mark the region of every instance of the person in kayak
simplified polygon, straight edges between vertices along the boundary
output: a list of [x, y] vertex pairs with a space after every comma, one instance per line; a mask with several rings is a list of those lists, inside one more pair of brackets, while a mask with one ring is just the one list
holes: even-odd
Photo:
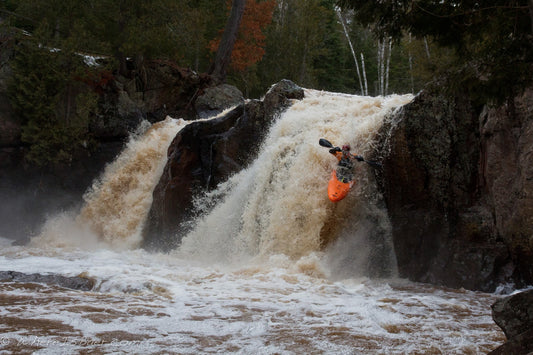
[[331, 154], [335, 155], [338, 160], [338, 165], [336, 171], [337, 179], [342, 182], [345, 183], [352, 181], [354, 176], [353, 171], [355, 161], [364, 161], [364, 158], [358, 155], [351, 154], [350, 151], [351, 148], [349, 144], [342, 145], [342, 149], [338, 147], [331, 148], [329, 151]]

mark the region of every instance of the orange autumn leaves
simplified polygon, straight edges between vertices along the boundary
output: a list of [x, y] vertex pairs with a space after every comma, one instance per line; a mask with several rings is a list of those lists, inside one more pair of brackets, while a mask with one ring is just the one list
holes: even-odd
[[[246, 0], [245, 7], [238, 34], [231, 56], [231, 68], [236, 71], [240, 72], [261, 60], [265, 52], [264, 48], [266, 36], [262, 33], [266, 26], [271, 23], [276, 0]], [[209, 49], [213, 52], [217, 51], [220, 41], [220, 37], [209, 42]], [[231, 9], [231, 0], [228, 0], [228, 9]]]

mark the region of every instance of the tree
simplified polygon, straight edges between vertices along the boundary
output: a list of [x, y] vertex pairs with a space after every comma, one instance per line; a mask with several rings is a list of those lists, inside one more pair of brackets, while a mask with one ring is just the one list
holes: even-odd
[[59, 48], [63, 47], [63, 42], [75, 38], [72, 42], [78, 51], [110, 56], [115, 59], [119, 73], [125, 76], [129, 75], [132, 66], [128, 67], [128, 58], [136, 58], [137, 65], [142, 65], [143, 59], [158, 57], [170, 58], [177, 55], [179, 45], [175, 41], [175, 37], [171, 30], [169, 24], [175, 23], [175, 19], [184, 13], [184, 3], [171, 0], [131, 1], [127, 0], [95, 0], [89, 1], [67, 0], [19, 0], [15, 10], [19, 26], [31, 33], [40, 28], [40, 40], [44, 46]]
[[8, 91], [11, 103], [18, 114], [22, 130], [21, 140], [29, 145], [26, 159], [30, 162], [42, 166], [70, 163], [75, 153], [84, 149], [89, 141], [88, 130], [90, 114], [96, 110], [96, 95], [90, 91], [86, 85], [74, 78], [85, 73], [86, 69], [80, 56], [73, 53], [71, 49], [66, 47], [61, 50], [51, 50], [40, 45], [37, 40], [39, 36], [37, 31], [36, 36], [26, 40], [17, 47], [16, 54], [12, 62], [13, 76], [10, 81]]
[[[339, 56], [341, 50], [339, 34], [341, 33], [339, 27], [333, 28], [332, 21], [336, 15], [332, 8], [323, 6], [324, 1], [316, 0], [284, 0], [277, 2], [273, 23], [267, 32], [267, 38], [266, 53], [264, 59], [259, 63], [261, 79], [264, 83], [269, 84], [285, 78], [292, 80], [303, 86], [310, 87], [320, 87], [324, 89], [329, 86], [325, 83], [320, 83], [320, 79], [326, 79], [327, 74], [337, 74], [331, 70], [339, 60], [343, 63], [344, 54]], [[329, 80], [334, 81], [330, 76]]]
[[447, 73], [451, 83], [458, 83], [463, 87], [470, 87], [487, 98], [505, 98], [529, 84], [533, 73], [531, 62], [533, 57], [532, 24], [533, 3], [529, 0], [486, 0], [478, 1], [462, 0], [452, 1], [430, 0], [385, 0], [377, 2], [366, 0], [338, 0], [337, 3], [342, 7], [354, 9], [357, 20], [365, 26], [370, 26], [379, 38], [392, 37], [397, 42], [405, 35], [411, 34], [420, 39], [430, 37], [436, 44], [453, 49], [456, 54], [456, 61], [453, 72], [447, 68], [439, 68]]
[[172, 21], [167, 24], [178, 53], [176, 60], [183, 66], [187, 66], [198, 72], [206, 72], [210, 68], [212, 55], [209, 46], [210, 42], [219, 32], [226, 22], [227, 14], [221, 8], [221, 4], [225, 1], [199, 0], [184, 1], [176, 2], [179, 7], [176, 12], [181, 15], [174, 17]]
[[233, 0], [230, 16], [229, 17], [225, 29], [218, 47], [216, 56], [212, 66], [209, 71], [209, 72], [217, 82], [225, 82], [227, 69], [230, 61], [233, 48], [237, 39], [237, 35], [245, 7], [245, 0]]
[[344, 33], [348, 42], [354, 61], [356, 67], [357, 75], [362, 96], [363, 95], [368, 95], [367, 85], [363, 86], [363, 77], [365, 77], [364, 68], [364, 61], [362, 56], [363, 76], [359, 67], [359, 63], [357, 55], [355, 51], [348, 31], [345, 22], [346, 22], [339, 7], [336, 11], [340, 21], [343, 28]]
[[[266, 37], [264, 33], [264, 28], [271, 23], [273, 11], [275, 4], [275, 0], [258, 1], [256, 0], [247, 0], [238, 33], [231, 56], [231, 61], [230, 65], [233, 70], [238, 71], [243, 71], [252, 65], [260, 61], [265, 53], [265, 41]], [[212, 41], [212, 51], [216, 47], [218, 47], [219, 41]]]
[[[247, 0], [236, 40], [232, 52], [228, 70], [227, 81], [239, 87], [248, 96], [252, 88], [257, 85], [258, 81], [257, 70], [257, 63], [261, 61], [265, 53], [266, 37], [265, 30], [272, 21], [273, 10], [276, 4], [276, 0]], [[210, 42], [209, 49], [215, 53], [220, 43], [220, 38], [216, 38]]]

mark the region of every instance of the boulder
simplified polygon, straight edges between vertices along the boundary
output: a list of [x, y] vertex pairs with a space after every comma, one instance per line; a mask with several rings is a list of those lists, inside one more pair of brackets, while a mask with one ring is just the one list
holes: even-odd
[[197, 113], [200, 118], [205, 118], [214, 116], [231, 107], [235, 106], [244, 102], [244, 98], [242, 92], [237, 88], [231, 85], [223, 84], [218, 86], [207, 88], [204, 90], [203, 94], [196, 99], [195, 108]]
[[492, 316], [495, 322], [504, 332], [507, 338], [507, 342], [490, 353], [491, 355], [508, 354], [527, 354], [533, 352], [533, 290], [527, 290], [501, 299], [495, 302], [492, 306]]
[[528, 290], [501, 299], [495, 302], [492, 306], [492, 316], [495, 322], [504, 332], [508, 340], [528, 330], [533, 329], [533, 290]]
[[29, 274], [13, 271], [0, 271], [0, 282], [13, 282], [34, 283], [38, 283], [58, 286], [71, 289], [86, 291], [92, 290], [95, 284], [94, 280], [81, 275], [69, 277], [56, 274]]
[[224, 115], [213, 119], [194, 122], [188, 125], [178, 133], [168, 149], [168, 161], [161, 178], [154, 190], [152, 205], [144, 232], [144, 248], [168, 250], [177, 246], [188, 229], [188, 222], [193, 216], [193, 197], [200, 192], [214, 189], [218, 184], [245, 167], [256, 157], [258, 149], [272, 122], [282, 110], [288, 107], [293, 99], [303, 99], [303, 90], [290, 81], [284, 81], [270, 90], [262, 101], [252, 100], [235, 108]]

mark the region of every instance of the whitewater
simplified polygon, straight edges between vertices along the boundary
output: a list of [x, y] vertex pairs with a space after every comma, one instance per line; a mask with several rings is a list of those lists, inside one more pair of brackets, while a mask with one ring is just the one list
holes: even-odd
[[211, 191], [196, 197], [195, 205], [198, 215], [188, 233], [180, 236], [180, 247], [163, 253], [151, 253], [140, 248], [143, 227], [152, 202], [152, 193], [166, 165], [166, 151], [173, 138], [189, 122], [170, 118], [151, 126], [144, 123], [132, 137], [121, 155], [109, 165], [85, 195], [82, 208], [50, 217], [40, 233], [26, 246], [13, 245], [7, 236], [0, 238], [0, 271], [81, 276], [95, 282], [91, 291], [72, 290], [53, 285], [19, 282], [0, 282], [0, 353], [76, 354], [95, 353], [134, 354], [190, 354], [217, 353], [268, 354], [485, 354], [499, 345], [506, 339], [491, 317], [490, 306], [500, 295], [444, 288], [398, 279], [389, 221], [370, 166], [361, 162], [355, 169], [357, 183], [346, 199], [333, 205], [327, 198], [327, 182], [337, 160], [317, 142], [322, 137], [338, 145], [349, 143], [354, 153], [378, 160], [387, 152], [375, 152], [379, 131], [392, 112], [413, 99], [411, 95], [369, 97], [305, 90], [305, 98], [297, 101], [274, 122], [253, 163]]

